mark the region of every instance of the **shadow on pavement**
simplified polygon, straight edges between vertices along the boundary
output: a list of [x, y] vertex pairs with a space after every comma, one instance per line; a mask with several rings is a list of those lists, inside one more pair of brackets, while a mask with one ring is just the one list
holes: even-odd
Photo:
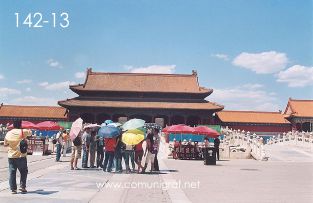
[[160, 170], [160, 172], [180, 172], [177, 170], [169, 169], [167, 170]]
[[142, 173], [142, 175], [156, 175], [165, 174], [169, 174], [161, 171], [152, 171], [154, 172], [150, 172]]
[[58, 192], [60, 191], [47, 191], [40, 189], [42, 190], [29, 191], [25, 194], [33, 194], [48, 195], [53, 194]]

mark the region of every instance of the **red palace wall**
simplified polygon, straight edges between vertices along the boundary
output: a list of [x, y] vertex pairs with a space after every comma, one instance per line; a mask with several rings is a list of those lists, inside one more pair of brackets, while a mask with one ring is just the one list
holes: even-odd
[[[41, 120], [35, 119], [37, 120], [27, 119], [23, 119], [21, 120], [29, 121], [35, 124], [45, 121], [52, 121], [56, 122], [60, 121], [64, 121], [65, 120], [60, 120], [62, 119], [58, 120], [46, 119]], [[0, 119], [0, 124], [6, 125], [8, 123], [12, 124], [13, 123], [13, 119]]]
[[221, 125], [224, 126], [228, 126], [228, 127], [236, 130], [240, 129], [241, 130], [253, 132], [276, 132], [281, 133], [291, 131], [292, 128], [291, 125], [283, 126], [278, 126], [260, 125], [234, 125], [228, 124], [230, 125], [224, 124]]

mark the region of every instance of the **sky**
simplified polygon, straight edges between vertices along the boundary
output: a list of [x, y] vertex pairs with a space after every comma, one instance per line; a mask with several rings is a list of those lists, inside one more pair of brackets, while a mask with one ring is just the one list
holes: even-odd
[[44, 1], [28, 0], [2, 0], [0, 7], [0, 103], [22, 105], [57, 105], [57, 101], [77, 96], [68, 89], [70, 84], [83, 83], [87, 67], [92, 67], [93, 71], [106, 72], [134, 72], [191, 74], [192, 70], [197, 70], [200, 85], [214, 90], [207, 100], [224, 105], [226, 110], [284, 111], [288, 98], [299, 99], [313, 99], [313, 0], [298, 1], [294, 0], [208, 0], [204, 1], [198, 0], [141, 0], [125, 1], [113, 0], [109, 1], [101, 0], [48, 0]]

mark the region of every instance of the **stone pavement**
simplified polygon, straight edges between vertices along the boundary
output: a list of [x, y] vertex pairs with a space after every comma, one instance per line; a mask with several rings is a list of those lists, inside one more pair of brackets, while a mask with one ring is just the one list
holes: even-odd
[[266, 162], [251, 160], [241, 160], [219, 161], [216, 166], [204, 166], [202, 161], [192, 161], [170, 160], [166, 160], [167, 167], [175, 167], [179, 172], [172, 174], [176, 180], [191, 181], [200, 180], [200, 190], [182, 189], [190, 201], [195, 202], [282, 202], [313, 202], [313, 163], [307, 162], [274, 162], [270, 161]]
[[269, 160], [274, 161], [294, 162], [313, 162], [313, 152], [305, 148], [303, 148], [296, 146], [291, 146], [280, 144], [275, 144], [271, 145], [264, 145], [266, 153], [270, 156]]
[[28, 194], [23, 194], [11, 195], [8, 189], [8, 181], [0, 181], [0, 202], [91, 202], [156, 202], [302, 202], [313, 202], [313, 162], [300, 160], [300, 159], [292, 162], [283, 160], [262, 162], [253, 160], [226, 160], [217, 162], [217, 166], [207, 166], [203, 165], [203, 161], [194, 161], [166, 159], [166, 154], [159, 154], [161, 174], [126, 174], [104, 173], [103, 171], [95, 169], [71, 171], [69, 168], [68, 158], [63, 158], [64, 162], [56, 163], [41, 169], [35, 170], [29, 174], [28, 181]]
[[[60, 162], [53, 166], [29, 174], [28, 179], [28, 194], [23, 194], [11, 195], [8, 189], [8, 181], [0, 182], [0, 202], [19, 202], [23, 199], [23, 202], [41, 202], [45, 201], [50, 202], [102, 202], [105, 200], [111, 202], [143, 202], [149, 199], [149, 202], [171, 202], [169, 196], [166, 191], [161, 188], [130, 188], [123, 183], [159, 183], [163, 181], [162, 177], [158, 174], [121, 174], [107, 173], [98, 169], [74, 170], [69, 170], [69, 162]], [[97, 184], [108, 183], [112, 184], [112, 188], [102, 188], [98, 189]]]
[[[54, 156], [29, 156], [27, 157], [29, 169], [29, 173], [31, 173], [37, 170], [54, 165], [55, 165], [54, 158]], [[8, 180], [8, 165], [7, 152], [4, 146], [2, 145], [0, 145], [0, 182]]]

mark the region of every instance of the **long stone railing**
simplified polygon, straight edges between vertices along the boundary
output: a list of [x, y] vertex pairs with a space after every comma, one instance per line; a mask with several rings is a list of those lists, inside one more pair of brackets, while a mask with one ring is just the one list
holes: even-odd
[[220, 147], [222, 151], [221, 154], [223, 158], [251, 158], [251, 157], [257, 160], [266, 160], [269, 158], [265, 151], [264, 147], [263, 138], [258, 136], [255, 134], [251, 135], [249, 131], [248, 132], [237, 130], [233, 130], [226, 127], [227, 128], [222, 128], [222, 133], [224, 137], [221, 141]]
[[270, 138], [267, 143], [269, 145], [279, 144], [280, 145], [296, 146], [306, 150], [313, 151], [313, 133], [311, 132], [306, 132], [290, 131], [290, 132], [277, 135]]

